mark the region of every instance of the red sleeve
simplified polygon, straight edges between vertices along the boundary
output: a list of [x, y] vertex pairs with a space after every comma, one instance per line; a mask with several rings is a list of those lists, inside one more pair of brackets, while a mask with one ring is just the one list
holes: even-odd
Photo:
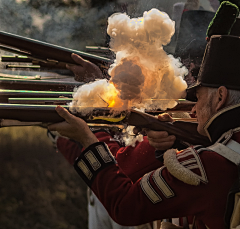
[[60, 137], [57, 140], [57, 148], [60, 153], [64, 156], [69, 163], [73, 165], [75, 160], [81, 153], [81, 149], [82, 149], [80, 145], [76, 142], [72, 140], [66, 138]]
[[[149, 145], [148, 141], [146, 137], [144, 137], [143, 142], [137, 142], [135, 147], [130, 146], [126, 147], [121, 147], [118, 142], [113, 139], [112, 136], [105, 132], [97, 132], [95, 134], [99, 141], [104, 142], [107, 144], [111, 152], [116, 159], [119, 165], [130, 178], [134, 182], [146, 173], [150, 171], [159, 167], [162, 163], [155, 158], [155, 149]], [[57, 142], [57, 148], [71, 164], [74, 164], [75, 159], [81, 154], [82, 150], [78, 143], [64, 138], [59, 138]]]
[[149, 145], [149, 143], [147, 139], [147, 137], [144, 137], [142, 142], [136, 142], [136, 146], [134, 147], [130, 146], [124, 147], [120, 147], [118, 143], [109, 135], [103, 132], [100, 132], [95, 134], [97, 137], [99, 141], [104, 142], [107, 144], [111, 152], [115, 157], [118, 164], [125, 173], [134, 182], [137, 180], [146, 173], [150, 171], [159, 167], [159, 166], [163, 164], [155, 158], [155, 149]]
[[162, 162], [161, 162], [155, 158], [155, 149], [149, 145], [149, 143], [147, 139], [147, 137], [144, 137], [142, 142], [137, 142], [135, 147], [130, 146], [126, 147], [121, 147], [117, 152], [116, 156], [115, 156], [118, 164], [127, 176], [129, 176], [132, 181], [134, 182], [144, 175], [145, 174], [150, 171], [157, 168], [162, 165]]
[[[113, 219], [119, 224], [131, 226], [138, 225], [160, 219], [182, 217], [189, 215], [194, 215], [210, 228], [224, 229], [224, 214], [228, 192], [235, 179], [237, 179], [237, 170], [233, 164], [215, 153], [210, 151], [202, 151], [199, 155], [197, 150], [192, 147], [176, 155], [176, 150], [170, 150], [165, 153], [164, 160], [165, 165], [157, 169], [150, 172], [134, 183], [114, 161], [109, 151], [104, 151], [107, 147], [99, 143], [89, 147], [87, 151], [82, 153], [79, 159], [75, 164], [75, 168], [79, 174], [91, 188], [103, 204]], [[89, 154], [96, 156], [96, 162], [94, 158], [90, 164], [86, 159], [91, 158]]]
[[[72, 140], [61, 137], [60, 136], [57, 140], [57, 148], [66, 159], [69, 163], [73, 165], [75, 160], [81, 153], [83, 149], [80, 143], [76, 142]], [[113, 139], [111, 135], [106, 132], [97, 132], [95, 134], [99, 141], [105, 142], [106, 143], [113, 154], [115, 156], [120, 147], [120, 145], [115, 141], [111, 139]]]

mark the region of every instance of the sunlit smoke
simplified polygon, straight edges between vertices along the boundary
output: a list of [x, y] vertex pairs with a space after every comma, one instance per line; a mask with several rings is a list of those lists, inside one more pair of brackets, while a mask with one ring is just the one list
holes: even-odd
[[143, 136], [142, 134], [134, 135], [133, 131], [134, 127], [132, 126], [128, 126], [123, 132], [122, 139], [125, 145], [126, 146], [130, 146], [135, 147], [137, 142], [142, 142], [143, 140]]
[[[151, 109], [155, 109], [159, 108], [164, 109], [174, 107], [176, 104], [175, 99], [179, 99], [185, 97], [185, 90], [187, 85], [183, 78], [187, 73], [187, 69], [183, 67], [179, 60], [168, 54], [163, 50], [163, 45], [167, 45], [170, 41], [175, 31], [175, 22], [171, 20], [167, 14], [156, 9], [153, 9], [144, 13], [142, 18], [130, 18], [128, 15], [120, 13], [113, 14], [108, 20], [108, 27], [107, 32], [111, 38], [111, 49], [116, 53], [116, 58], [109, 70], [111, 77], [110, 81], [99, 80], [88, 85], [81, 86], [74, 96], [75, 101], [71, 105], [90, 106], [97, 104], [98, 107], [102, 105], [106, 107], [110, 102], [114, 100], [112, 107], [118, 107], [123, 104], [129, 107], [133, 107]], [[105, 97], [105, 93], [108, 94], [108, 85], [115, 86], [115, 93], [109, 100]], [[105, 102], [101, 101], [98, 95], [100, 90], [99, 86], [101, 83], [101, 97]], [[89, 93], [84, 92], [86, 87], [88, 87]], [[81, 97], [84, 93], [86, 96]], [[96, 102], [92, 103], [93, 99]]]
[[112, 70], [111, 73], [114, 77], [113, 76], [111, 80], [120, 94], [119, 95], [122, 100], [132, 100], [137, 99], [141, 97], [141, 87], [143, 87], [145, 77], [140, 66], [140, 62], [137, 59], [137, 58], [130, 60], [123, 58], [117, 67]]
[[124, 104], [118, 96], [118, 92], [119, 93], [116, 89], [113, 84], [110, 83], [105, 79], [102, 80], [98, 80], [93, 83], [85, 84], [82, 86], [77, 90], [75, 90], [73, 100], [71, 104], [70, 103], [71, 108], [70, 108], [72, 112], [81, 111], [82, 112], [86, 111], [87, 112], [93, 108], [96, 107], [117, 107], [117, 103], [121, 108]]

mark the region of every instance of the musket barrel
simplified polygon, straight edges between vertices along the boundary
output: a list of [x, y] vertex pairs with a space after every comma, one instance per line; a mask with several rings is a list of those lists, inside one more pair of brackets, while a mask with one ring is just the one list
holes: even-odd
[[72, 92], [51, 91], [36, 91], [18, 90], [14, 90], [0, 89], [0, 103], [6, 103], [6, 105], [9, 101], [9, 98], [57, 98], [61, 97], [72, 98]]
[[[75, 88], [80, 86], [84, 84], [83, 82], [70, 82], [62, 80], [56, 79], [55, 81], [49, 80], [40, 80], [34, 79], [36, 80], [31, 80], [26, 78], [24, 79], [12, 79], [2, 78], [0, 80], [0, 89], [22, 90], [47, 91], [73, 91], [74, 89]], [[1, 77], [1, 73], [0, 72], [0, 77]]]
[[16, 120], [24, 122], [46, 122], [44, 123], [53, 122], [60, 122], [64, 119], [60, 117], [55, 110], [55, 106], [50, 106], [32, 105], [12, 104], [0, 104], [0, 119], [9, 119]]
[[9, 56], [5, 55], [7, 56], [1, 56], [1, 62], [16, 62], [27, 63], [31, 63], [32, 61], [32, 59], [25, 56]]
[[[58, 114], [55, 109], [57, 105], [40, 105], [18, 104], [12, 104], [0, 103], [0, 119], [11, 119], [26, 122], [44, 122], [42, 123], [54, 122], [54, 123], [63, 121], [64, 119], [58, 115]], [[111, 122], [99, 120], [99, 119], [95, 120], [91, 120], [92, 115], [93, 116], [109, 116], [112, 110], [108, 108], [87, 108], [91, 111], [89, 112], [84, 112], [84, 116], [80, 113], [74, 113], [74, 115], [83, 119], [87, 122], [98, 123], [111, 123]], [[63, 106], [65, 105], [61, 106], [65, 108], [69, 111], [69, 106]]]
[[143, 127], [141, 128], [146, 128], [157, 131], [161, 130], [162, 131], [166, 131], [171, 135], [175, 135], [177, 139], [194, 145], [198, 145], [198, 144], [206, 146], [210, 144], [209, 139], [204, 136], [200, 135], [197, 131], [197, 123], [193, 122], [188, 122], [178, 121], [171, 123], [167, 122], [163, 122], [159, 120], [155, 117], [151, 115], [137, 111], [134, 110], [127, 116], [126, 121], [130, 124], [128, 125]]
[[12, 51], [18, 54], [25, 55], [28, 57], [33, 58], [37, 60], [41, 60], [44, 62], [57, 62], [55, 61], [71, 64], [76, 64], [71, 57], [71, 54], [74, 53], [79, 55], [83, 58], [89, 61], [98, 65], [109, 65], [114, 62], [110, 59], [103, 57], [87, 53], [80, 51], [67, 48], [41, 41], [32, 39], [25, 37], [1, 31], [0, 30], [0, 43], [9, 47], [13, 47]]
[[[182, 122], [177, 121], [172, 123], [161, 122], [155, 117], [151, 115], [133, 110], [120, 112], [115, 116], [117, 121], [111, 121], [115, 119], [108, 116], [112, 114], [112, 110], [109, 108], [96, 108], [91, 110], [90, 112], [84, 115], [80, 113], [74, 113], [74, 115], [83, 119], [88, 123], [111, 124], [126, 124], [134, 126], [138, 126], [144, 128], [148, 128], [157, 131], [166, 131], [176, 136], [180, 140], [187, 142], [191, 144], [200, 144], [206, 146], [210, 144], [209, 140], [205, 137], [198, 134], [196, 130], [197, 125], [196, 123]], [[9, 119], [16, 120], [24, 122], [31, 122], [54, 123], [64, 121], [64, 119], [58, 115], [55, 109], [57, 107], [54, 105], [37, 105], [15, 104], [0, 104], [0, 119]], [[69, 106], [62, 106], [64, 107], [69, 110]], [[93, 117], [98, 115], [98, 118]]]
[[13, 104], [27, 104], [44, 105], [66, 105], [72, 101], [72, 98], [53, 98], [24, 98], [20, 97], [22, 98], [8, 98], [8, 103]]

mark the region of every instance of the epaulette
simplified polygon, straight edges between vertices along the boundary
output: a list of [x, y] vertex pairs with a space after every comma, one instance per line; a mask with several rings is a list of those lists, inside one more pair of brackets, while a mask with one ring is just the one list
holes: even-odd
[[168, 150], [164, 155], [164, 164], [168, 170], [170, 174], [187, 184], [199, 186], [200, 182], [207, 183], [209, 183], [208, 182], [204, 167], [199, 156], [199, 152], [207, 150], [209, 151], [210, 150], [201, 146], [193, 146], [191, 147], [190, 147], [185, 150], [178, 152], [177, 150], [173, 149]]

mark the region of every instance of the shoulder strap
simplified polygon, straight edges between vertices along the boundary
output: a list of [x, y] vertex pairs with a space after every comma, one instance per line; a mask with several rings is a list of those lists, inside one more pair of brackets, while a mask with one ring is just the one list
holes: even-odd
[[237, 142], [231, 139], [230, 139], [226, 145], [224, 145], [220, 143], [216, 143], [208, 148], [213, 151], [214, 151], [225, 158], [237, 165], [239, 165], [240, 163], [240, 144]]

